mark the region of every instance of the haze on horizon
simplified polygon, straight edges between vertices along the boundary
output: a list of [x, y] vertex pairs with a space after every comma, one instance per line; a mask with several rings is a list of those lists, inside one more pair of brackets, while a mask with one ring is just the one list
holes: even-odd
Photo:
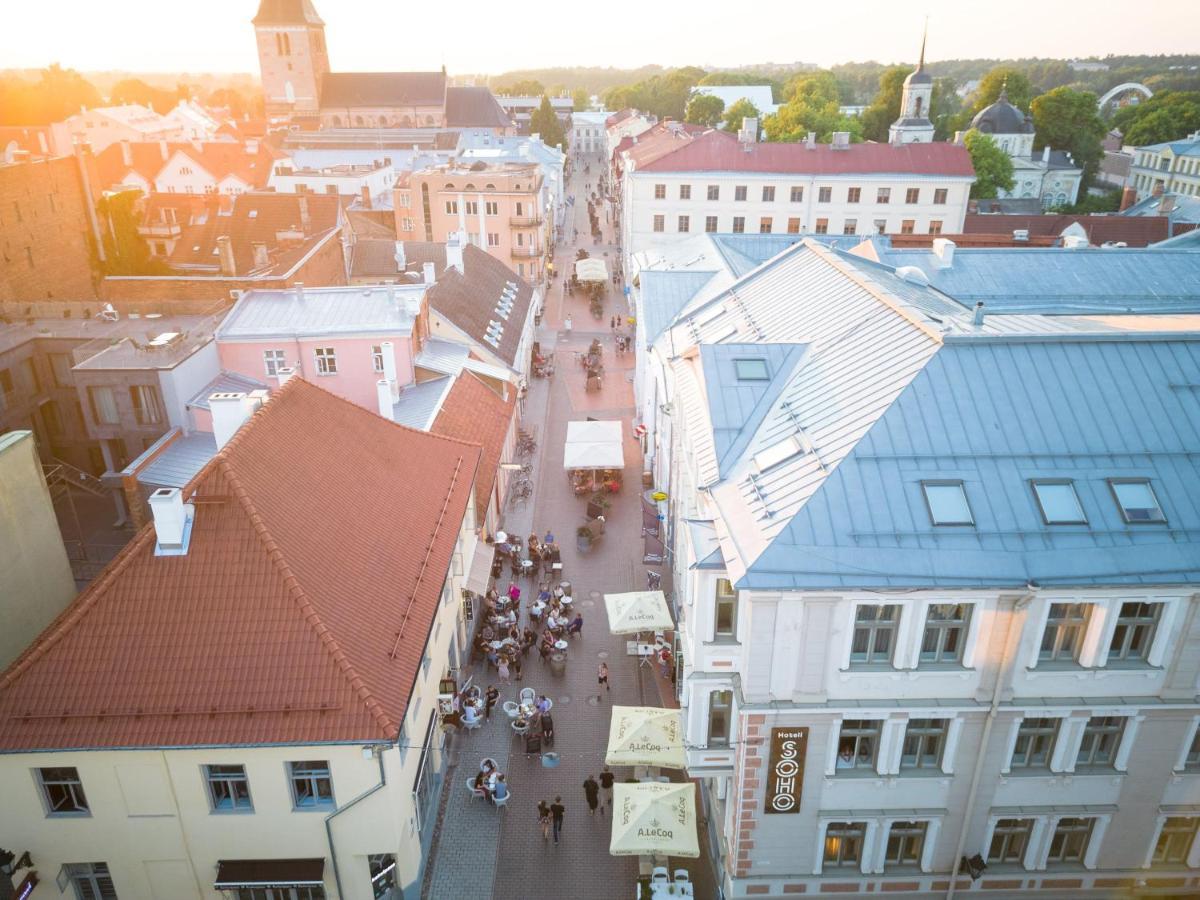
[[[647, 64], [731, 67], [764, 63], [808, 62], [826, 66], [849, 61], [912, 62], [918, 54], [924, 15], [929, 15], [928, 60], [963, 58], [1082, 57], [1116, 54], [1167, 54], [1200, 52], [1200, 5], [1194, 0], [1147, 0], [1134, 13], [1126, 2], [1095, 0], [1085, 6], [1017, 0], [996, 4], [957, 0], [932, 0], [906, 7], [884, 0], [829, 4], [796, 3], [792, 0], [755, 0], [747, 4], [700, 0], [688, 4], [616, 0], [591, 6], [593, 16], [571, 15], [562, 0], [528, 0], [518, 8], [479, 0], [462, 0], [458, 5], [387, 3], [376, 0], [313, 0], [323, 19], [334, 71], [429, 70], [445, 65], [450, 74], [489, 73], [557, 66], [609, 66], [627, 69]], [[211, 0], [202, 6], [158, 0], [60, 0], [56, 3], [10, 2], [3, 4], [0, 61], [7, 68], [39, 68], [55, 62], [83, 71], [188, 72], [258, 72], [252, 24], [259, 0]], [[747, 13], [730, 22], [730, 8]]]

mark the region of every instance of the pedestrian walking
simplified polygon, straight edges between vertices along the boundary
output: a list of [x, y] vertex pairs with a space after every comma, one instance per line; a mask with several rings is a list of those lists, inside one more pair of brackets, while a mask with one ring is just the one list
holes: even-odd
[[599, 802], [599, 785], [593, 775], [589, 774], [583, 785], [585, 796], [591, 815], [595, 815]]
[[610, 330], [615, 333], [617, 328], [617, 316], [612, 316], [610, 320]]
[[544, 840], [549, 840], [550, 836], [551, 820], [551, 809], [545, 800], [539, 800], [537, 808], [538, 821], [541, 828]]
[[613, 788], [615, 777], [609, 766], [605, 765], [600, 775], [600, 785], [603, 792], [603, 804], [608, 806], [611, 811], [613, 808]]
[[569, 313], [564, 320], [564, 330], [569, 336], [572, 331], [573, 327], [572, 317]]
[[498, 675], [500, 682], [506, 685], [510, 684], [510, 674], [508, 656], [500, 656], [498, 663]]
[[561, 796], [556, 796], [554, 802], [550, 808], [552, 819], [554, 843], [557, 845], [563, 828], [565, 813], [565, 806], [563, 805]]
[[606, 662], [600, 662], [598, 669], [598, 686], [603, 687], [606, 692], [610, 691], [609, 680], [609, 670]]
[[489, 685], [485, 694], [485, 718], [489, 719], [493, 708], [497, 702], [499, 697], [499, 692], [495, 685]]
[[517, 681], [523, 680], [521, 655], [518, 653], [512, 657], [512, 667], [515, 678]]

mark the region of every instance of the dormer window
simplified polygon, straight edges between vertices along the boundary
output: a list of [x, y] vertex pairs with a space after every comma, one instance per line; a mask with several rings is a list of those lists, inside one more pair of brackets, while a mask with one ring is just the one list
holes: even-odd
[[734, 359], [735, 374], [738, 381], [766, 381], [770, 379], [770, 373], [766, 360], [761, 358]]
[[1126, 523], [1134, 524], [1149, 523], [1165, 523], [1166, 519], [1148, 479], [1110, 479], [1109, 484]]
[[922, 487], [932, 523], [936, 525], [948, 526], [959, 525], [975, 525], [962, 481], [922, 481]]
[[1087, 520], [1072, 482], [1068, 480], [1033, 480], [1031, 484], [1040, 508], [1045, 523], [1049, 525], [1074, 524], [1087, 524]]

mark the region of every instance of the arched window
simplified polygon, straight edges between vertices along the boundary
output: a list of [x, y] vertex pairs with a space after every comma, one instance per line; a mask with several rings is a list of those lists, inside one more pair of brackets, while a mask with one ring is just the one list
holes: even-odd
[[355, 125], [361, 127], [364, 123], [363, 116], [356, 116], [354, 122], [355, 120]]
[[385, 116], [381, 116], [379, 120], [379, 126], [385, 128], [390, 127], [390, 122], [389, 118]]
[[334, 128], [340, 128], [342, 125], [342, 121], [340, 116], [333, 116], [331, 121]]
[[922, 114], [923, 98], [918, 95], [915, 99], [915, 117], [920, 118]]
[[454, 190], [456, 189], [453, 183], [448, 183], [444, 186], [444, 190]]
[[491, 183], [489, 183], [485, 185], [485, 189], [488, 190], [495, 190], [495, 185]]
[[412, 117], [408, 116], [404, 116], [401, 120], [401, 125], [404, 127], [411, 127], [413, 123]]
[[433, 126], [435, 123], [434, 117], [428, 114], [425, 118], [425, 124], [428, 126]]
[[472, 191], [476, 190], [475, 184], [471, 183], [467, 183], [464, 187], [464, 191]]

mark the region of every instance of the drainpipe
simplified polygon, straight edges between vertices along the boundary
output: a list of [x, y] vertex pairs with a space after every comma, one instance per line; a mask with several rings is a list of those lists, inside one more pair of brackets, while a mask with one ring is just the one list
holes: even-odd
[[368, 789], [324, 818], [324, 822], [333, 869], [336, 889], [339, 898], [343, 900], [346, 896], [342, 888], [339, 866], [332, 831], [332, 820], [339, 815], [381, 789], [386, 785], [386, 776], [382, 754], [387, 747], [376, 745], [370, 748], [378, 760], [380, 773], [380, 780], [378, 784]]
[[1018, 612], [1025, 609], [1035, 596], [1036, 586], [1031, 582], [1029, 586], [1029, 592], [1019, 597], [1015, 602], [1006, 627], [1004, 648], [988, 712], [973, 769], [971, 784], [964, 811], [963, 825], [960, 832], [953, 859], [946, 900], [953, 900], [962, 856], [982, 774], [984, 759], [993, 726], [998, 714], [1003, 686], [1008, 682], [1012, 660], [1010, 652], [1013, 624]]

